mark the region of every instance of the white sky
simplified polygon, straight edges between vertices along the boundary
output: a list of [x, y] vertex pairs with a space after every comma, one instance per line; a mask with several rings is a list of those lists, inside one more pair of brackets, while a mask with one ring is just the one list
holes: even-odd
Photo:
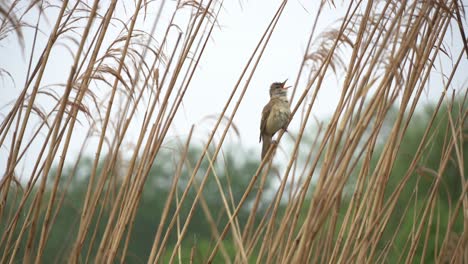
[[[175, 135], [186, 135], [191, 124], [199, 124], [205, 117], [220, 113], [228, 97], [249, 57], [277, 9], [281, 1], [253, 0], [249, 1], [227, 1], [219, 17], [221, 28], [217, 28], [214, 32], [184, 101], [183, 110], [177, 117], [169, 138]], [[320, 1], [292, 0], [289, 1], [252, 80], [234, 122], [240, 133], [241, 139], [231, 136], [231, 143], [240, 144], [246, 147], [260, 149], [258, 141], [259, 125], [261, 110], [268, 100], [268, 87], [273, 82], [288, 79], [290, 84], [294, 83], [312, 25]], [[22, 88], [28, 62], [23, 55], [15, 38], [10, 38], [0, 42], [0, 67], [10, 72], [15, 81], [15, 86], [7, 77], [0, 81], [1, 86], [0, 107], [17, 97]], [[314, 116], [323, 120], [330, 116], [334, 109], [341, 88], [336, 80], [327, 80], [313, 109]], [[51, 65], [46, 74], [45, 83], [65, 82], [69, 69], [65, 65], [71, 64], [72, 58], [62, 47], [61, 55], [52, 57]], [[316, 32], [316, 36], [344, 15], [344, 8], [327, 6], [319, 22]], [[76, 139], [70, 149], [71, 157], [81, 146], [82, 126], [77, 125]], [[204, 140], [214, 123], [209, 121], [199, 130], [198, 139]], [[0, 171], [4, 171], [7, 157], [5, 147], [3, 145], [0, 151]], [[28, 54], [32, 38], [31, 31], [25, 31], [26, 54]], [[466, 77], [462, 77], [453, 84], [455, 88], [466, 87]], [[137, 138], [139, 129], [129, 130], [129, 138]], [[2, 107], [0, 111], [0, 122], [10, 107]], [[162, 20], [167, 22], [171, 13], [163, 13]], [[465, 59], [460, 72], [466, 72], [467, 64]], [[454, 38], [458, 40], [459, 32], [453, 31]], [[41, 49], [45, 44], [46, 38], [42, 36]], [[436, 95], [440, 94], [440, 87], [433, 90]], [[95, 149], [90, 147], [90, 155], [94, 154]], [[126, 20], [130, 15], [122, 12]], [[343, 4], [339, 1], [334, 1], [338, 6]], [[174, 3], [168, 2], [168, 8]], [[50, 23], [55, 23], [54, 19], [50, 19]], [[146, 28], [151, 26], [141, 25]], [[429, 95], [426, 100], [431, 100]], [[151, 19], [146, 20], [152, 23]]]

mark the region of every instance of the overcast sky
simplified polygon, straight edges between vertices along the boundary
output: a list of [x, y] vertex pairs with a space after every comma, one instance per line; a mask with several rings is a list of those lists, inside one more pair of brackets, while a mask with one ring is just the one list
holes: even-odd
[[[169, 138], [178, 135], [185, 135], [192, 124], [200, 125], [203, 118], [220, 113], [229, 94], [239, 77], [243, 68], [277, 9], [281, 1], [227, 1], [219, 17], [221, 28], [217, 28], [214, 32], [191, 85], [184, 99], [183, 111], [178, 115]], [[230, 141], [251, 148], [261, 148], [258, 142], [260, 114], [263, 107], [269, 99], [268, 90], [270, 83], [277, 81], [283, 81], [288, 78], [290, 83], [294, 82], [314, 20], [319, 1], [293, 0], [289, 1], [253, 78], [234, 122], [240, 133], [241, 140], [231, 137]], [[23, 56], [16, 39], [10, 38], [0, 43], [0, 67], [10, 72], [14, 79], [14, 84], [7, 78], [1, 79], [2, 91], [0, 98], [0, 107], [17, 97], [23, 86], [28, 60]], [[327, 79], [313, 109], [313, 115], [322, 120], [327, 119], [333, 111], [341, 89], [337, 80]], [[64, 69], [63, 65], [69, 65], [73, 58], [69, 55], [53, 57], [50, 70], [46, 74], [45, 83], [66, 82], [60, 71]], [[327, 6], [318, 24], [317, 33], [321, 32], [326, 28], [337, 24], [336, 20], [344, 15], [345, 7], [340, 7], [341, 1], [335, 1], [337, 8]], [[0, 171], [4, 171], [7, 156], [3, 145], [0, 154]], [[204, 139], [213, 123], [208, 123], [199, 130], [199, 139]], [[466, 87], [466, 77], [458, 80], [453, 84], [457, 87]], [[31, 30], [24, 33], [26, 44], [30, 43], [32, 39]], [[76, 140], [77, 144], [72, 145], [70, 152], [76, 152], [81, 146], [80, 141]], [[2, 121], [10, 107], [3, 107], [0, 111]], [[163, 12], [162, 20], [168, 21], [171, 12]], [[435, 87], [432, 92], [436, 95], [440, 94], [440, 87]], [[468, 72], [465, 60], [460, 71]], [[129, 131], [130, 135], [138, 135], [139, 130]], [[80, 126], [77, 126], [76, 139], [80, 136]], [[427, 95], [424, 100], [430, 101], [431, 96]], [[47, 38], [42, 37], [42, 46]], [[453, 33], [457, 40], [458, 32]], [[203, 99], [209, 94], [209, 100]], [[170, 9], [170, 2], [166, 8]], [[53, 19], [48, 23], [54, 23]]]

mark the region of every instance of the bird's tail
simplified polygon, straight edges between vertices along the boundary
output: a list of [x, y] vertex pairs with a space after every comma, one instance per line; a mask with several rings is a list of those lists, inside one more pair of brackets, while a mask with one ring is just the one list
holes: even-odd
[[273, 137], [263, 136], [262, 139], [263, 143], [262, 148], [262, 153], [261, 155], [262, 161], [265, 156], [271, 144], [272, 138]]

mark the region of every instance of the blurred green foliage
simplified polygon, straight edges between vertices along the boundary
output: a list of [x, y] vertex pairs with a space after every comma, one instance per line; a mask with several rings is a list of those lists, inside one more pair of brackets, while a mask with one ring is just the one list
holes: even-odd
[[[424, 211], [429, 205], [430, 192], [435, 186], [439, 170], [441, 179], [436, 192], [433, 216], [427, 220], [423, 226], [420, 240], [413, 263], [434, 263], [447, 231], [450, 218], [454, 213], [455, 206], [461, 196], [462, 190], [462, 177], [467, 180], [467, 172], [468, 156], [464, 154], [461, 163], [466, 165], [461, 168], [456, 156], [455, 147], [451, 152], [447, 165], [442, 169], [443, 155], [448, 144], [455, 132], [451, 128], [449, 115], [454, 123], [454, 128], [461, 127], [457, 123], [466, 118], [467, 105], [460, 99], [451, 104], [443, 103], [439, 111], [435, 117], [433, 126], [429, 129], [427, 144], [423, 150], [421, 158], [417, 164], [415, 173], [411, 174], [400, 195], [394, 211], [386, 228], [380, 244], [382, 249], [395, 237], [388, 254], [390, 263], [397, 263], [405, 260], [410, 248], [411, 237], [416, 235], [418, 225], [421, 221]], [[394, 163], [385, 191], [386, 196], [391, 195], [406, 174], [421, 142], [422, 138], [435, 111], [435, 105], [428, 105], [413, 116], [405, 133]], [[463, 230], [463, 213], [460, 208], [451, 231], [460, 234]], [[462, 153], [468, 153], [468, 143], [466, 139], [466, 128], [462, 136], [457, 135], [457, 143]], [[425, 238], [429, 239], [423, 260], [423, 250]], [[376, 154], [372, 162], [374, 167], [380, 155]], [[388, 120], [389, 125], [395, 120], [397, 116], [391, 116]], [[383, 147], [379, 146], [375, 153], [381, 153]]]
[[[179, 161], [180, 154], [175, 147], [163, 147], [154, 162], [146, 181], [133, 226], [125, 263], [146, 263], [149, 256], [154, 239]], [[81, 210], [87, 189], [92, 162], [91, 158], [85, 158], [79, 162], [74, 178], [70, 179], [70, 175], [73, 170], [72, 166], [65, 168], [61, 181], [61, 191], [68, 181], [72, 180], [51, 230], [50, 236], [46, 246], [43, 259], [44, 263], [65, 263], [71, 251], [79, 227]], [[223, 192], [232, 209], [232, 203], [237, 205], [259, 165], [259, 160], [249, 158], [259, 156], [252, 153], [243, 153], [238, 149], [227, 149], [215, 164], [215, 172], [223, 188]], [[209, 245], [214, 242], [207, 217], [201, 207], [199, 201], [190, 222], [185, 240], [181, 247], [182, 259], [189, 259], [191, 252], [191, 247], [195, 248], [194, 260], [201, 264], [208, 257], [211, 252]], [[122, 181], [124, 176], [120, 175], [114, 178], [102, 194], [98, 208], [95, 213], [94, 222], [85, 242], [82, 252], [86, 252], [92, 247], [90, 257], [91, 261], [95, 256], [111, 210], [111, 202], [116, 197], [119, 185], [114, 181]], [[218, 230], [222, 230], [228, 219], [223, 202], [220, 198], [220, 190], [214, 178], [213, 171], [211, 169], [203, 194], [204, 199]], [[180, 199], [189, 179], [191, 172], [201, 153], [201, 148], [191, 148], [189, 152], [177, 186], [177, 199]], [[7, 207], [0, 223], [0, 232], [4, 233], [6, 223], [14, 209], [18, 207], [22, 194], [20, 189], [16, 189], [17, 194], [9, 197]], [[180, 223], [182, 227], [196, 196], [196, 190], [192, 186], [181, 208]], [[245, 224], [254, 195], [250, 195], [238, 216], [241, 225]], [[168, 260], [173, 247], [177, 239], [177, 229], [175, 225], [170, 234], [166, 252], [163, 258]], [[205, 157], [195, 178], [198, 187], [210, 163]], [[164, 228], [165, 231], [176, 208], [176, 198], [174, 197]], [[223, 242], [224, 247], [229, 253], [234, 254], [234, 247], [228, 234], [227, 241]], [[23, 211], [14, 234], [17, 235], [27, 212]], [[91, 245], [90, 239], [92, 232], [96, 232], [96, 241]], [[23, 257], [23, 246], [16, 256], [19, 261]], [[46, 191], [44, 202], [50, 198], [50, 188]], [[219, 252], [214, 262], [223, 260]], [[109, 190], [109, 199], [104, 199], [106, 190]], [[81, 253], [82, 261], [86, 259], [86, 253]], [[45, 203], [41, 212], [42, 218], [45, 212]], [[29, 208], [29, 199], [25, 208]], [[269, 181], [264, 188], [269, 188]], [[59, 201], [62, 193], [58, 193]], [[101, 219], [98, 224], [98, 215]], [[102, 171], [99, 167], [98, 174]], [[162, 237], [166, 234], [163, 230]]]
[[[157, 156], [146, 181], [133, 226], [127, 253], [124, 263], [144, 263], [148, 258], [175, 172], [179, 163], [180, 153], [175, 146], [162, 148]], [[79, 225], [81, 210], [87, 188], [92, 162], [91, 158], [85, 158], [78, 164], [76, 172], [53, 224], [43, 259], [44, 263], [64, 263], [72, 248]], [[410, 178], [401, 195], [394, 212], [382, 238], [381, 251], [396, 233], [395, 240], [389, 252], [389, 260], [397, 262], [402, 254], [406, 255], [409, 248], [406, 241], [414, 234], [414, 219], [421, 217], [422, 211], [427, 205], [428, 194], [435, 181], [434, 175], [414, 174]], [[436, 246], [440, 247], [450, 217], [461, 192], [461, 175], [454, 152], [447, 166], [442, 173], [442, 182], [436, 198], [435, 215], [431, 220], [430, 227], [424, 229], [422, 236], [426, 236], [426, 230], [429, 230], [429, 245], [426, 251], [425, 263], [433, 263]], [[228, 148], [214, 165], [224, 193], [230, 203], [238, 203], [259, 165], [258, 156], [251, 151], [244, 153], [240, 149]], [[385, 195], [390, 195], [407, 171], [435, 107], [431, 106], [415, 114], [405, 134], [389, 179]], [[182, 263], [188, 263], [193, 248], [195, 263], [203, 263], [209, 255], [214, 241], [206, 215], [198, 203], [181, 248]], [[435, 125], [430, 134], [430, 144], [425, 150], [418, 167], [438, 172], [444, 144], [450, 135], [447, 106], [443, 106], [435, 121]], [[219, 230], [223, 229], [227, 219], [219, 188], [211, 172], [203, 193], [206, 203]], [[87, 252], [91, 248], [90, 260], [95, 255], [110, 212], [110, 204], [104, 204], [103, 194], [91, 230], [84, 245], [83, 252]], [[177, 188], [179, 200], [188, 181], [190, 174], [201, 152], [201, 148], [190, 148]], [[12, 215], [19, 204], [23, 190], [13, 187], [12, 191], [6, 205], [6, 209], [0, 220], [0, 234], [5, 230], [7, 221]], [[182, 205], [180, 219], [183, 224], [195, 198], [196, 192], [193, 187], [189, 192], [186, 200]], [[173, 228], [163, 259], [168, 260], [177, 239], [177, 231]], [[250, 196], [239, 216], [241, 226], [245, 224], [254, 195]], [[228, 254], [233, 256], [236, 252], [230, 235], [225, 238], [224, 246]], [[210, 164], [206, 157], [196, 177], [198, 186]], [[113, 182], [105, 187], [109, 191], [109, 200], [115, 199], [118, 190], [118, 183]], [[465, 113], [467, 107], [460, 109], [458, 102], [451, 111], [452, 119], [457, 120], [460, 113]], [[61, 181], [62, 191], [74, 168], [70, 166], [65, 169]], [[464, 226], [461, 214], [455, 222], [453, 230], [460, 232]], [[372, 162], [374, 167], [384, 146], [379, 144]], [[23, 210], [19, 216], [20, 221], [15, 230], [17, 235], [27, 212]], [[344, 215], [350, 197], [345, 195], [340, 215]], [[166, 229], [175, 209], [175, 197], [172, 202], [169, 217], [165, 224]], [[417, 250], [415, 262], [419, 262], [422, 257], [422, 241]], [[214, 263], [224, 263], [219, 250]], [[387, 125], [383, 128], [390, 129], [395, 116], [390, 116]], [[91, 246], [90, 237], [96, 231], [96, 240]], [[22, 259], [24, 247], [17, 254], [18, 261]], [[468, 144], [463, 140], [463, 153], [467, 152]], [[271, 189], [273, 176], [264, 188]], [[468, 164], [467, 155], [464, 156], [463, 164]], [[50, 193], [46, 192], [44, 200], [48, 200]], [[27, 200], [25, 208], [29, 208], [31, 201]], [[466, 181], [467, 166], [463, 166]], [[86, 253], [82, 253], [82, 262], [86, 257]], [[124, 180], [121, 175], [114, 180]], [[401, 220], [401, 228], [396, 231]], [[60, 192], [57, 199], [62, 197]], [[400, 214], [406, 210], [406, 214]]]

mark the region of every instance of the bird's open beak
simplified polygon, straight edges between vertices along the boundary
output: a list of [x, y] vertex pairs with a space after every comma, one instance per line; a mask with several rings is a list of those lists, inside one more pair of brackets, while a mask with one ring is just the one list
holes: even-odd
[[288, 79], [286, 79], [282, 84], [282, 89], [287, 89], [291, 87], [292, 86], [287, 86], [285, 85]]

